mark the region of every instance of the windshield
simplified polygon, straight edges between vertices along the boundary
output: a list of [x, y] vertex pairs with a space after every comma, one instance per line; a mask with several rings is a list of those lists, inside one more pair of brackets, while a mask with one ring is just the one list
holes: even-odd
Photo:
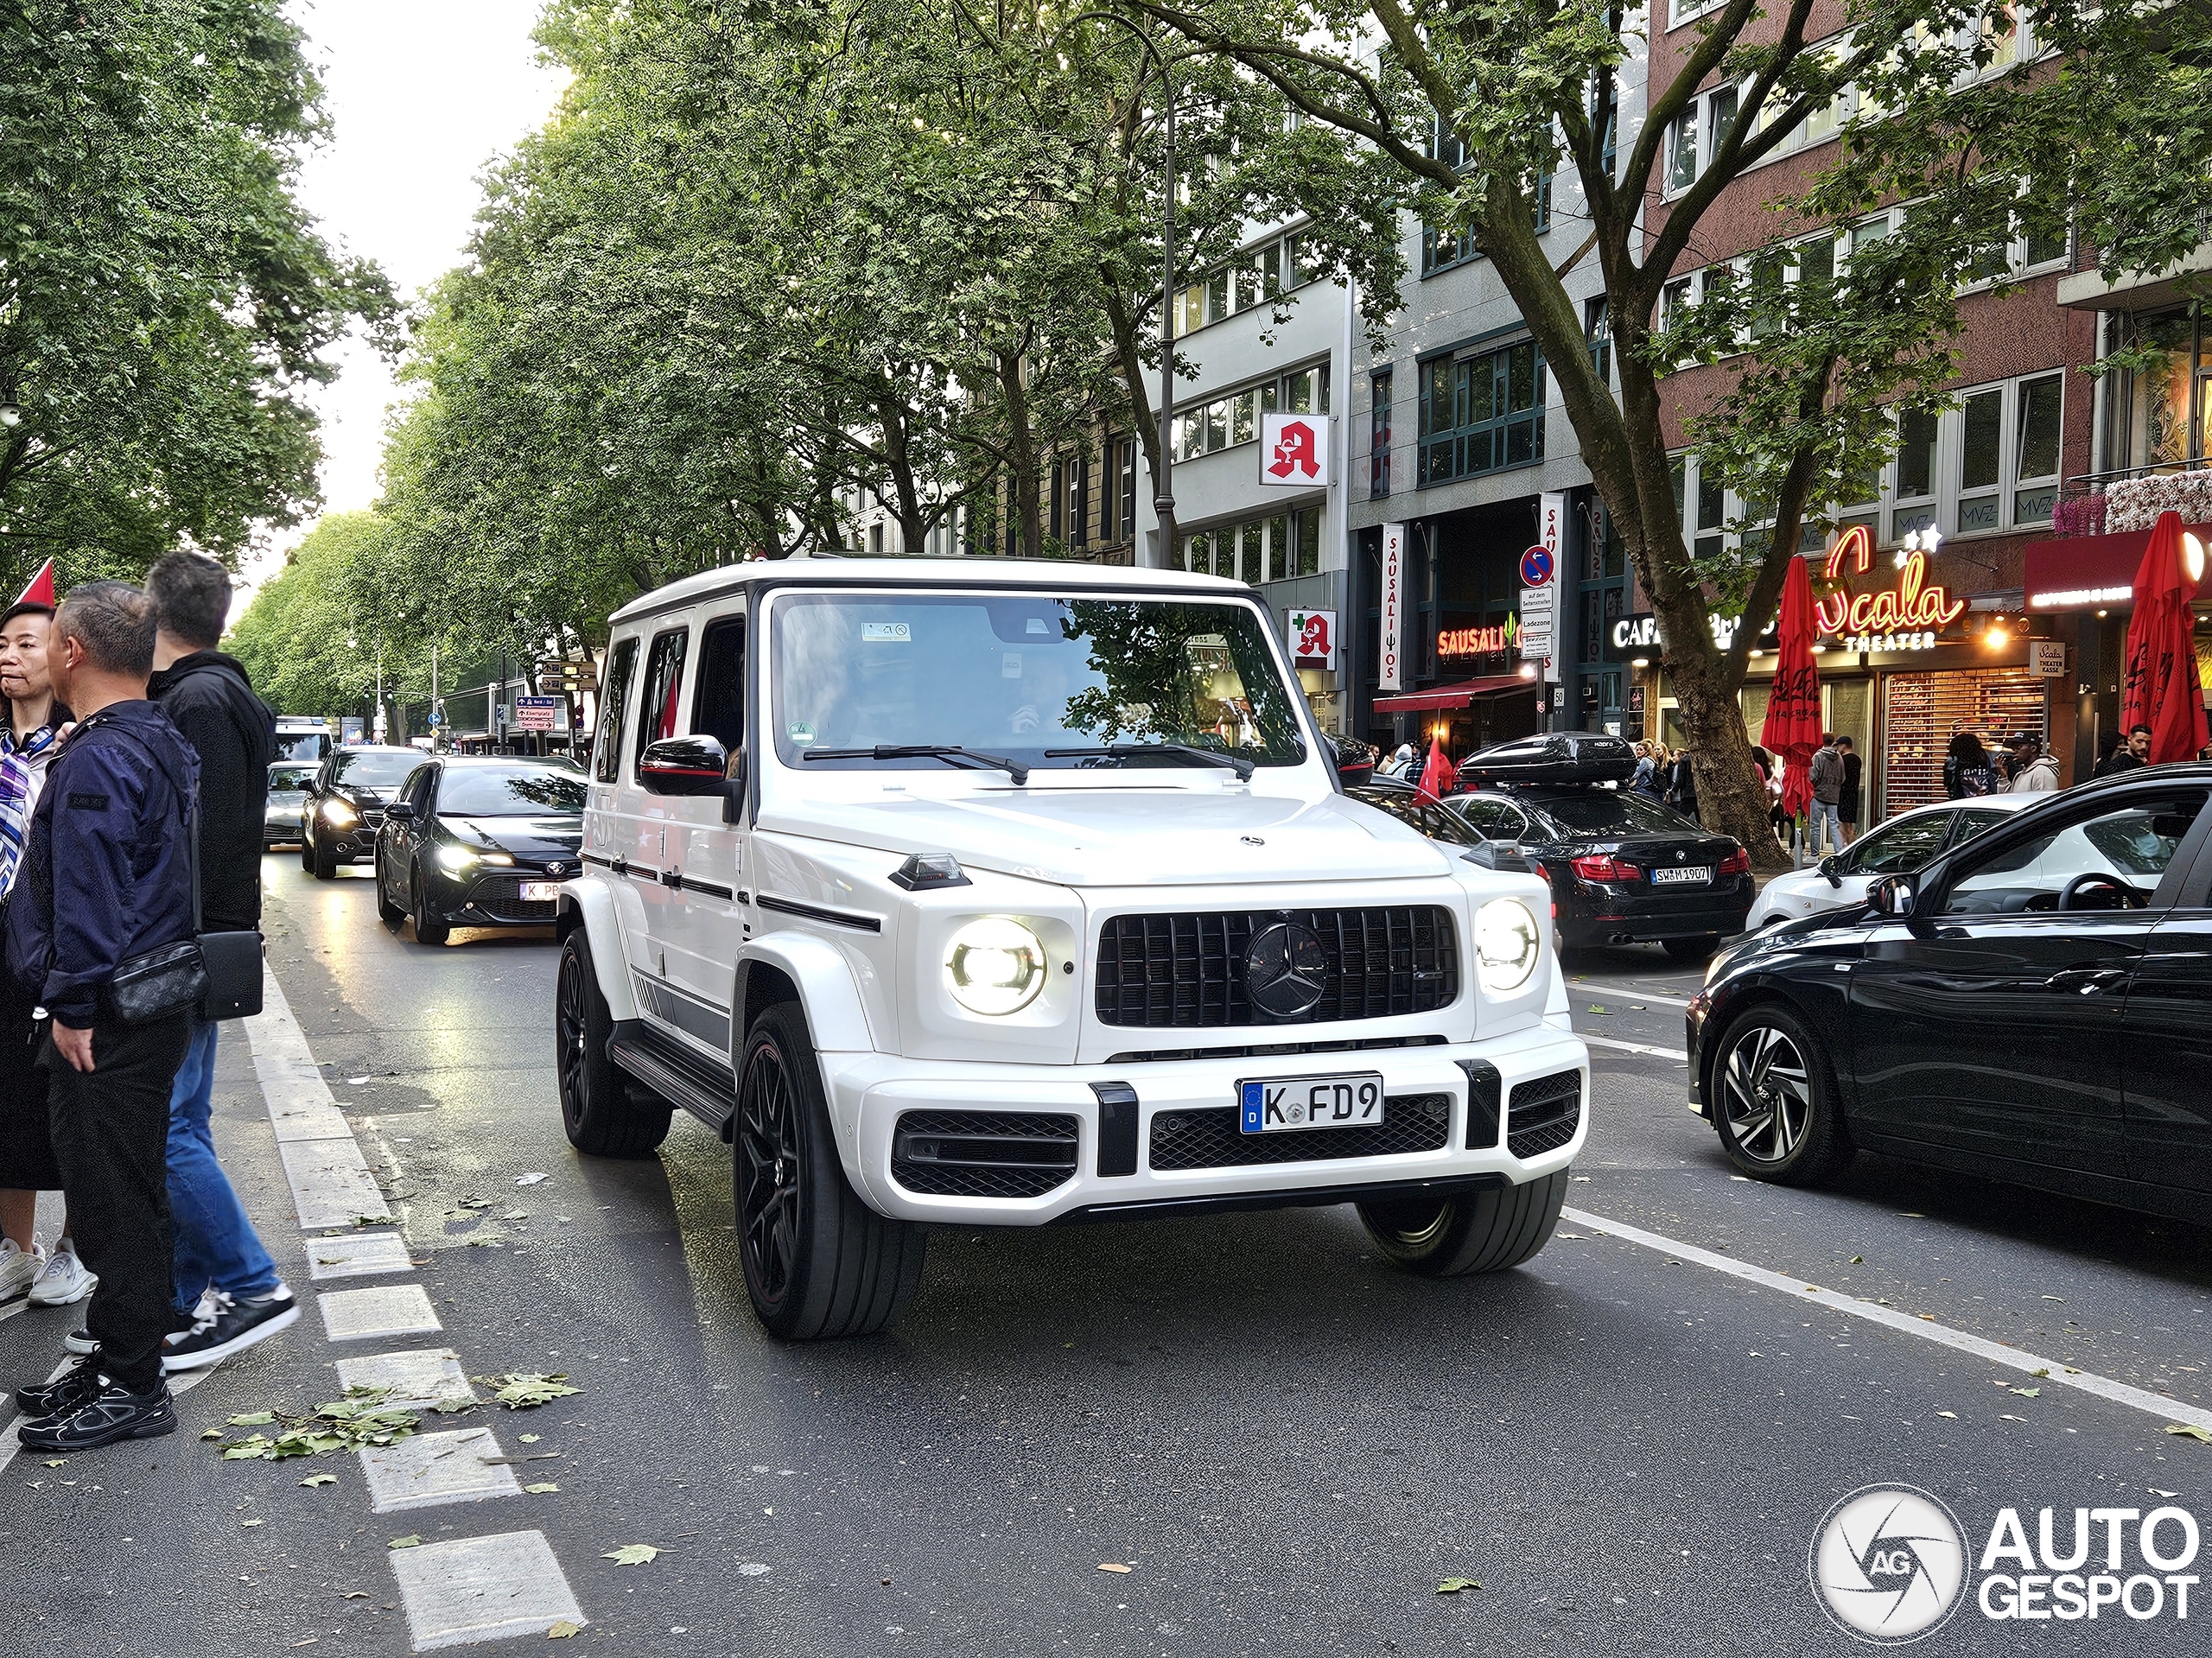
[[279, 759], [318, 761], [327, 751], [328, 737], [323, 733], [301, 734], [279, 732], [276, 736], [274, 752]]
[[587, 788], [582, 776], [564, 768], [545, 767], [483, 768], [448, 767], [439, 787], [437, 810], [441, 814], [479, 816], [579, 814], [586, 804]]
[[296, 791], [303, 790], [313, 775], [315, 768], [310, 765], [280, 764], [271, 765], [269, 772], [269, 789], [277, 791]]
[[332, 781], [349, 787], [380, 789], [391, 788], [404, 779], [423, 759], [415, 752], [342, 751], [332, 761]]
[[1635, 791], [1593, 788], [1586, 791], [1548, 796], [1541, 801], [1541, 811], [1568, 832], [1562, 839], [1581, 835], [1622, 835], [1638, 834], [1664, 834], [1698, 833], [1698, 826], [1661, 804]]
[[[1053, 752], [1166, 744], [1234, 755], [1260, 766], [1294, 766], [1306, 757], [1293, 693], [1278, 673], [1260, 614], [1245, 604], [1130, 598], [1070, 599], [1025, 594], [804, 594], [788, 596], [775, 609], [773, 734], [779, 759], [796, 765], [810, 751], [871, 749], [879, 745], [954, 745], [1037, 768], [1206, 763], [1195, 756], [1157, 751], [1111, 756]], [[821, 765], [841, 769], [874, 764], [869, 757], [824, 758]], [[911, 768], [945, 763], [909, 755], [884, 762]]]

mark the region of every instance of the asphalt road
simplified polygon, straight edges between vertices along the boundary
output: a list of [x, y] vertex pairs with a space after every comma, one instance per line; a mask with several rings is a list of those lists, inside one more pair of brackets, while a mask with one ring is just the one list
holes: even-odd
[[[2077, 1507], [2190, 1508], [2212, 1534], [2212, 1446], [2163, 1432], [2167, 1419], [1942, 1344], [1946, 1331], [1985, 1337], [2198, 1407], [2212, 1404], [2212, 1233], [1866, 1159], [1836, 1189], [1807, 1193], [1738, 1180], [1684, 1102], [1680, 1004], [1697, 982], [1656, 951], [1614, 950], [1576, 964], [1575, 1019], [1596, 1047], [1595, 1127], [1560, 1236], [1528, 1268], [1494, 1278], [1427, 1283], [1379, 1261], [1347, 1209], [1039, 1231], [938, 1232], [923, 1292], [891, 1335], [842, 1346], [778, 1347], [753, 1323], [734, 1267], [727, 1149], [681, 1115], [658, 1160], [590, 1164], [565, 1146], [550, 1074], [550, 937], [463, 933], [438, 950], [380, 926], [365, 872], [317, 886], [287, 856], [267, 860], [271, 962], [292, 1013], [394, 1210], [441, 1331], [397, 1339], [331, 1342], [317, 1310], [181, 1398], [178, 1436], [48, 1463], [28, 1452], [0, 1468], [0, 1655], [406, 1654], [411, 1642], [391, 1542], [541, 1533], [550, 1556], [527, 1589], [564, 1581], [584, 1621], [568, 1651], [632, 1654], [1834, 1653], [1855, 1648], [1822, 1615], [1807, 1580], [1807, 1547], [1830, 1505], [1860, 1485], [1906, 1481], [1948, 1502], [1978, 1552], [1999, 1510]], [[334, 1398], [336, 1358], [443, 1345], [472, 1376], [560, 1370], [580, 1392], [534, 1411], [426, 1418], [425, 1432], [492, 1429], [532, 1492], [378, 1514], [356, 1458], [226, 1462], [196, 1436], [232, 1415]], [[248, 1204], [302, 1299], [400, 1280], [308, 1280], [308, 1251], [245, 1035], [225, 1029], [218, 1133]], [[1992, 1623], [1970, 1604], [1923, 1648], [1948, 1653], [2201, 1652], [2192, 1620]], [[26, 1312], [0, 1322], [0, 1387], [47, 1375], [76, 1310]], [[1732, 1277], [1669, 1242], [1786, 1274], [1791, 1286]], [[1850, 1317], [1844, 1302], [1908, 1314], [1910, 1331]], [[606, 1557], [639, 1542], [664, 1551], [638, 1566]], [[539, 1632], [474, 1649], [537, 1649]]]

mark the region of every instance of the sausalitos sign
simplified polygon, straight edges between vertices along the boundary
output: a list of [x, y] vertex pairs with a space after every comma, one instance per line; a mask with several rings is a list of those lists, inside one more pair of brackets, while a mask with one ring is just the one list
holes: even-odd
[[[1928, 583], [1926, 554], [1909, 541], [1906, 560], [1896, 586], [1869, 593], [1832, 594], [1815, 601], [1815, 616], [1821, 634], [1841, 639], [1847, 650], [1855, 652], [1927, 649], [1935, 646], [1939, 631], [1958, 619], [1968, 608], [1965, 600], [1954, 598], [1944, 585]], [[1868, 572], [1872, 562], [1872, 537], [1867, 525], [1852, 525], [1838, 538], [1827, 560], [1825, 573], [1829, 581], [1840, 579], [1847, 560], [1854, 575]]]
[[1491, 626], [1442, 630], [1438, 635], [1437, 650], [1439, 657], [1454, 657], [1491, 654], [1517, 650], [1522, 635], [1517, 616], [1509, 615], [1502, 624]]

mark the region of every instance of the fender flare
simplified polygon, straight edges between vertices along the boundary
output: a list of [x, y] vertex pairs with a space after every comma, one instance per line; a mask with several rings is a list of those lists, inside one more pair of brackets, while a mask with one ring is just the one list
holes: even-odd
[[581, 928], [586, 933], [595, 976], [613, 1021], [635, 1020], [639, 1016], [613, 901], [601, 882], [588, 880], [563, 884], [556, 903], [556, 936], [564, 942], [570, 933]]
[[747, 1033], [746, 1013], [753, 969], [757, 965], [775, 969], [798, 987], [810, 1037], [817, 1052], [872, 1052], [877, 1049], [852, 970], [843, 955], [825, 940], [808, 933], [785, 930], [748, 940], [741, 948], [736, 965], [732, 1007], [732, 1064], [735, 1064]]

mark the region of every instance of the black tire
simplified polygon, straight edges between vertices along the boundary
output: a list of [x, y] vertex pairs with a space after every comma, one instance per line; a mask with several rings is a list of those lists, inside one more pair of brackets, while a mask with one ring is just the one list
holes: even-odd
[[378, 911], [380, 918], [388, 928], [397, 930], [406, 918], [407, 912], [403, 906], [392, 901], [389, 893], [386, 868], [380, 848], [375, 856], [375, 873]]
[[597, 981], [587, 937], [581, 926], [564, 942], [556, 979], [556, 1079], [564, 1129], [571, 1146], [590, 1156], [633, 1158], [654, 1154], [669, 1133], [673, 1108], [632, 1082], [614, 1064], [607, 1051], [613, 1021]]
[[1507, 1270], [1532, 1259], [1549, 1241], [1562, 1207], [1569, 1172], [1564, 1171], [1505, 1189], [1488, 1189], [1444, 1197], [1395, 1197], [1356, 1204], [1361, 1219], [1376, 1246], [1399, 1267], [1420, 1275], [1442, 1277]]
[[300, 842], [300, 859], [302, 871], [312, 874], [315, 867], [312, 842], [309, 832], [303, 830]]
[[1753, 1178], [1794, 1185], [1821, 1185], [1844, 1171], [1855, 1153], [1826, 1051], [1802, 1019], [1784, 1006], [1769, 1004], [1750, 1008], [1731, 1023], [1714, 1050], [1707, 1092], [1713, 1125], [1731, 1163]]
[[1693, 937], [1669, 939], [1662, 941], [1662, 948], [1669, 957], [1675, 961], [1688, 963], [1703, 962], [1710, 959], [1720, 943], [1719, 936], [1715, 934]]
[[314, 878], [319, 880], [327, 881], [334, 879], [338, 861], [334, 853], [317, 843], [312, 847], [309, 860], [309, 870]]
[[788, 1001], [766, 1008], [753, 1022], [743, 1051], [733, 1149], [734, 1203], [741, 1264], [748, 1296], [764, 1328], [786, 1341], [834, 1339], [876, 1333], [898, 1317], [911, 1299], [922, 1275], [926, 1237], [921, 1226], [879, 1216], [862, 1202], [846, 1180], [826, 1106], [817, 1061], [800, 1009]]
[[451, 927], [446, 920], [431, 914], [426, 895], [426, 886], [420, 870], [417, 867], [410, 875], [410, 913], [413, 918], [417, 943], [434, 947], [443, 946], [449, 940]]

